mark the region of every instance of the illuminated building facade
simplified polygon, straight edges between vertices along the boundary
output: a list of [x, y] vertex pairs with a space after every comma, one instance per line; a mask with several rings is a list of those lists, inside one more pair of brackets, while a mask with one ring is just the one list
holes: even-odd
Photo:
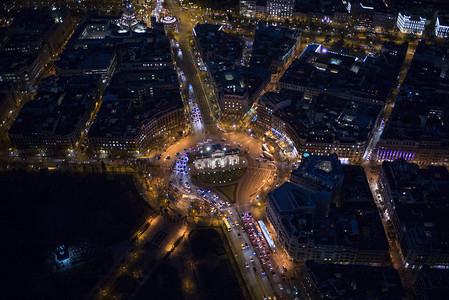
[[194, 163], [196, 170], [215, 169], [224, 169], [238, 166], [240, 161], [240, 151], [237, 149], [232, 149], [224, 147], [218, 144], [203, 146], [203, 150], [198, 154], [195, 157]]
[[240, 14], [243, 16], [250, 18], [254, 18], [256, 13], [256, 0], [240, 0]]
[[439, 37], [440, 38], [448, 38], [449, 36], [449, 19], [447, 15], [438, 15], [436, 19], [435, 30], [435, 36]]
[[311, 98], [305, 98], [303, 93], [295, 93], [283, 91], [279, 93], [265, 93], [258, 102], [256, 123], [265, 131], [277, 132], [280, 136], [287, 136], [294, 144], [299, 154], [307, 153], [314, 155], [324, 155], [337, 154], [343, 163], [356, 162], [361, 161], [373, 131], [380, 118], [381, 105], [373, 104], [325, 95], [319, 95]]
[[89, 146], [93, 151], [101, 153], [116, 153], [131, 154], [136, 151], [144, 152], [155, 139], [162, 137], [172, 139], [185, 129], [187, 119], [186, 119], [184, 107], [180, 96], [179, 85], [175, 71], [169, 68], [159, 70], [131, 71], [124, 71], [114, 74], [110, 84], [103, 94], [103, 102], [96, 119], [88, 135]]
[[396, 14], [392, 10], [388, 9], [382, 1], [378, 0], [366, 0], [362, 1], [358, 1], [354, 2], [348, 6], [350, 10], [354, 24], [359, 28], [363, 29], [374, 30], [393, 30], [396, 24]]
[[295, 5], [295, 0], [267, 0], [267, 11], [270, 16], [272, 16], [280, 18], [291, 18], [293, 14], [293, 12]]
[[397, 26], [399, 30], [403, 33], [407, 33], [419, 35], [423, 35], [424, 29], [426, 25], [427, 19], [421, 16], [414, 14], [410, 14], [406, 12], [402, 11], [403, 12], [399, 12], [397, 19]]

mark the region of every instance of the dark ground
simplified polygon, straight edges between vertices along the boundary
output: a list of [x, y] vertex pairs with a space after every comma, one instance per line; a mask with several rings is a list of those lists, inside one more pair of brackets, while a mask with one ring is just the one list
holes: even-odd
[[217, 231], [214, 229], [204, 229], [200, 230], [195, 230], [189, 235], [192, 253], [200, 278], [202, 291], [205, 299], [234, 299], [232, 300], [244, 299], [243, 295], [231, 265], [226, 255], [226, 253]]
[[140, 289], [135, 298], [137, 300], [144, 299], [173, 300], [179, 300], [184, 299], [182, 291], [182, 284], [178, 274], [176, 268], [167, 263], [161, 263], [158, 267], [153, 273], [145, 282]]
[[[0, 216], [2, 255], [1, 277], [2, 285], [1, 298], [8, 299], [82, 299], [95, 284], [100, 276], [111, 267], [113, 260], [113, 251], [104, 251], [110, 246], [126, 241], [135, 230], [149, 215], [150, 209], [133, 186], [131, 178], [120, 176], [110, 179], [102, 175], [90, 175], [82, 176], [59, 174], [28, 174], [24, 172], [8, 172], [0, 174], [0, 191], [1, 205]], [[86, 242], [92, 249], [82, 263], [68, 271], [53, 273], [48, 259], [54, 256], [54, 249], [61, 244], [75, 245]]]

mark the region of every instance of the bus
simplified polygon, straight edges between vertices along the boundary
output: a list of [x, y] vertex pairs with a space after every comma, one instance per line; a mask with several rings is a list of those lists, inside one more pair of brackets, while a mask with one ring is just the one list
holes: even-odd
[[263, 221], [259, 219], [258, 224], [265, 239], [270, 247], [272, 252], [273, 252], [277, 251], [274, 249], [276, 248], [274, 242], [271, 237]]
[[183, 194], [182, 198], [185, 199], [191, 200], [195, 200], [196, 198], [196, 196], [188, 194]]
[[227, 231], [231, 231], [231, 227], [225, 217], [222, 218], [225, 226], [227, 230]]
[[274, 161], [274, 159], [273, 155], [266, 151], [264, 151], [263, 153], [263, 157], [264, 155], [268, 160], [273, 161]]

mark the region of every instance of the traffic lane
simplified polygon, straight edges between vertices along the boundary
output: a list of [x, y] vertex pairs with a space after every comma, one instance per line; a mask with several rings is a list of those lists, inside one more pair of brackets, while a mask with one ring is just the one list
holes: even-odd
[[237, 197], [236, 202], [238, 206], [245, 206], [253, 203], [260, 191], [264, 187], [264, 183], [271, 177], [272, 170], [263, 170], [257, 169], [253, 167], [248, 167], [247, 171], [237, 188]]
[[[160, 159], [159, 160], [154, 157], [150, 158], [150, 160], [153, 164], [168, 168], [172, 166], [174, 162], [178, 157], [175, 153], [180, 153], [180, 156], [185, 154], [184, 153], [183, 149], [187, 149], [187, 152], [191, 152], [190, 147], [195, 146], [204, 140], [204, 135], [190, 135], [184, 138], [183, 138], [167, 148], [168, 149], [160, 153], [156, 153], [160, 155]], [[170, 156], [169, 160], [166, 156]]]
[[[283, 268], [283, 264], [279, 264], [278, 260], [274, 261], [273, 258], [278, 254], [283, 252], [275, 252], [270, 256], [264, 258], [266, 262], [265, 266], [267, 271], [274, 271], [277, 276], [273, 276], [273, 281], [275, 285], [275, 289], [279, 288], [279, 293], [282, 293], [282, 291], [278, 285], [282, 283], [283, 290], [287, 290], [286, 287], [288, 286], [286, 280], [282, 278], [284, 272]], [[259, 246], [262, 241], [265, 240], [265, 236], [261, 235], [259, 229], [260, 229], [256, 221], [253, 216], [246, 216], [246, 220], [255, 223], [249, 226], [257, 230], [251, 234], [262, 240], [258, 242]], [[272, 249], [268, 247], [268, 243], [264, 245], [266, 246], [261, 249], [267, 250], [272, 252]], [[272, 269], [268, 266], [271, 264]]]
[[[248, 230], [245, 225], [244, 220], [239, 217], [241, 216], [237, 214], [235, 218], [239, 218], [241, 225], [246, 229], [243, 231], [242, 237], [249, 246], [250, 251], [249, 255], [252, 256], [255, 261], [255, 265], [256, 264], [260, 267], [260, 271], [266, 271], [267, 277], [269, 274], [269, 268], [267, 264], [263, 264], [261, 260], [262, 257], [257, 254], [262, 252], [262, 250], [269, 251], [270, 251], [267, 244], [261, 248], [262, 247], [257, 247], [257, 245], [262, 245], [262, 240], [265, 240], [264, 239], [258, 232], [254, 231], [253, 234], [255, 234], [260, 238], [260, 242], [253, 242], [251, 238], [250, 239], [250, 234]], [[254, 223], [256, 222], [254, 219]]]
[[[266, 261], [265, 264], [262, 263], [262, 257], [260, 257], [256, 254], [263, 250], [267, 250], [271, 252], [267, 244], [262, 248], [256, 248], [255, 243], [250, 242], [249, 245], [251, 245], [254, 260], [256, 265], [258, 265], [258, 271], [261, 272], [263, 271], [267, 274], [265, 275], [268, 280], [267, 284], [270, 284], [270, 287], [274, 294], [280, 296], [282, 295], [282, 291], [278, 289], [278, 285], [282, 280], [277, 276], [272, 275], [272, 271], [268, 265], [271, 261], [267, 263], [266, 259], [268, 258], [263, 258]], [[249, 238], [249, 233], [247, 229], [245, 229], [245, 235]], [[254, 232], [260, 237], [261, 241], [265, 238], [261, 236], [258, 233], [258, 232]], [[277, 274], [280, 272], [276, 272], [274, 267], [275, 274]], [[243, 225], [244, 223], [243, 219], [242, 221]], [[254, 223], [256, 222], [253, 218]], [[240, 218], [240, 214], [238, 217]]]
[[188, 82], [192, 85], [195, 99], [202, 116], [203, 122], [207, 125], [214, 123], [212, 115], [211, 110], [207, 102], [207, 98], [204, 93], [205, 93], [204, 88], [201, 84], [201, 81], [197, 78], [194, 78], [199, 75], [195, 73], [196, 71], [195, 67], [189, 63], [186, 63], [181, 66], [185, 73]]
[[[261, 299], [267, 295], [273, 295], [273, 293], [270, 289], [269, 283], [265, 275], [264, 277], [261, 273], [262, 270], [261, 267], [257, 265], [257, 261], [251, 262], [250, 259], [252, 248], [243, 250], [241, 247], [241, 240], [234, 236], [232, 242], [238, 254], [240, 251], [240, 255], [237, 254], [236, 258], [241, 258], [238, 262], [242, 274], [246, 279], [247, 283], [249, 283], [250, 290], [252, 290], [252, 295], [257, 296], [256, 298]], [[245, 267], [245, 263], [248, 263], [248, 268]], [[256, 267], [256, 271], [254, 271], [253, 267]]]
[[206, 90], [200, 77], [199, 71], [196, 66], [195, 58], [191, 48], [190, 41], [191, 34], [190, 32], [190, 28], [182, 20], [186, 18], [181, 18], [181, 22], [180, 20], [182, 35], [180, 31], [179, 42], [178, 40], [181, 49], [184, 54], [185, 52], [184, 58], [182, 61], [181, 68], [184, 69], [186, 76], [192, 86], [193, 86], [195, 98], [196, 98], [205, 123], [208, 124], [213, 123], [213, 112], [207, 99], [207, 95]]
[[[236, 258], [240, 257], [239, 263], [240, 262], [239, 266], [242, 270], [242, 274], [246, 277], [247, 281], [250, 285], [250, 289], [253, 291], [253, 295], [257, 295], [257, 299], [262, 299], [266, 296], [273, 296], [274, 292], [272, 288], [266, 275], [262, 275], [263, 268], [260, 262], [257, 258], [257, 255], [252, 254], [255, 252], [246, 233], [241, 231], [241, 225], [238, 217], [235, 213], [229, 217], [232, 222], [237, 221], [240, 225], [240, 226], [233, 228], [230, 232], [234, 231], [231, 241], [235, 250], [237, 254]], [[243, 250], [241, 244], [248, 243], [249, 249]], [[238, 239], [237, 231], [239, 231], [242, 237]], [[245, 268], [245, 262], [247, 262], [250, 268]], [[250, 257], [253, 256], [254, 262], [251, 262]], [[257, 271], [254, 271], [254, 266]], [[238, 253], [242, 253], [239, 256]]]
[[[296, 297], [292, 291], [293, 284], [289, 278], [292, 277], [295, 272], [295, 268], [298, 267], [296, 264], [289, 260], [286, 253], [282, 251], [283, 247], [279, 242], [275, 235], [275, 231], [270, 222], [265, 222], [269, 233], [274, 239], [276, 246], [277, 251], [273, 252], [271, 258], [273, 266], [276, 265], [276, 269], [281, 277], [278, 277], [278, 282], [276, 282], [276, 286], [278, 289], [278, 284], [281, 283], [284, 289], [283, 291], [284, 296], [286, 294], [292, 298]], [[286, 278], [282, 279], [282, 275], [280, 271], [284, 264], [287, 268], [287, 273], [285, 274]], [[288, 290], [291, 290], [289, 295]]]
[[[253, 245], [249, 237], [248, 233], [246, 229], [242, 231], [241, 229], [244, 225], [243, 221], [240, 216], [232, 206], [229, 210], [233, 212], [233, 213], [229, 215], [229, 220], [235, 224], [236, 222], [240, 225], [234, 227], [237, 231], [235, 235], [238, 240], [236, 241], [241, 249], [242, 248], [241, 244], [248, 244], [248, 249], [245, 251], [243, 251], [246, 261], [250, 265], [250, 269], [256, 274], [258, 274], [257, 278], [264, 283], [263, 287], [264, 286], [268, 295], [272, 294], [272, 290], [270, 285], [266, 286], [270, 283], [266, 280], [268, 273], [266, 275], [262, 275], [262, 271], [264, 271], [262, 264], [258, 258], [256, 250]], [[257, 272], [254, 272], [253, 266], [257, 268]], [[242, 236], [238, 239], [238, 233]], [[253, 258], [254, 262], [251, 262], [251, 257]]]
[[[209, 125], [214, 124], [213, 116], [209, 101], [208, 100], [201, 82], [199, 79], [190, 80], [190, 81], [193, 87], [195, 96], [197, 100], [199, 108], [203, 117], [203, 120], [206, 125]], [[196, 75], [192, 75], [190, 76], [194, 76]], [[199, 91], [202, 90], [201, 92]]]
[[258, 280], [256, 280], [254, 272], [245, 272], [247, 271], [244, 265], [246, 259], [241, 251], [245, 251], [241, 249], [240, 242], [236, 236], [236, 229], [233, 228], [228, 234], [228, 240], [230, 241], [232, 252], [234, 253], [234, 257], [241, 273], [244, 277], [247, 285], [250, 291], [253, 296], [257, 295], [258, 291], [254, 283]]

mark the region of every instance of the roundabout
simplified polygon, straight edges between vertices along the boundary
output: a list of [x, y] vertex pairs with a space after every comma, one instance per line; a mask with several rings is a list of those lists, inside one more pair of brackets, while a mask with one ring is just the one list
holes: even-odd
[[[226, 202], [235, 203], [237, 209], [246, 210], [259, 206], [259, 195], [268, 192], [276, 183], [278, 165], [285, 169], [285, 163], [268, 161], [260, 158], [263, 153], [263, 142], [256, 139], [245, 133], [237, 132], [227, 132], [214, 135], [191, 135], [181, 139], [161, 152], [150, 153], [150, 164], [159, 168], [161, 172], [166, 172], [170, 181], [176, 187], [179, 194], [189, 195], [188, 200], [192, 198], [209, 200], [211, 199]], [[223, 148], [238, 149], [239, 160], [238, 164], [220, 167], [216, 165], [212, 168], [197, 169], [195, 163], [195, 156], [211, 145], [219, 145]], [[186, 167], [186, 172], [174, 172], [174, 168], [186, 156], [190, 157]], [[202, 195], [204, 190], [210, 191], [210, 197]]]

